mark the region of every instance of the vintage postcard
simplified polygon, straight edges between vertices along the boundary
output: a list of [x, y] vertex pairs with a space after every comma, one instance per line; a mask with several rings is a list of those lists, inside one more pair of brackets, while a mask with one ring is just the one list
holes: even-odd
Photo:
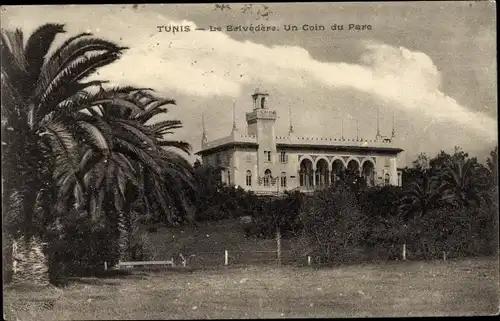
[[251, 3], [1, 6], [2, 216], [4, 318], [10, 320], [52, 319], [186, 319], [449, 316], [494, 315], [499, 313], [498, 113], [497, 108], [496, 5], [495, 1], [286, 3]]

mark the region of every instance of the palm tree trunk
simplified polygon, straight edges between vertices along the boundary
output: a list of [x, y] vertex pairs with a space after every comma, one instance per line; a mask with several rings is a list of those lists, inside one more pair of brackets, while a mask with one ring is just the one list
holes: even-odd
[[128, 259], [129, 255], [129, 239], [130, 239], [126, 222], [125, 212], [123, 210], [119, 210], [121, 211], [118, 211], [118, 234], [119, 232], [118, 238], [119, 260], [121, 261], [125, 261]]
[[10, 283], [12, 281], [13, 267], [13, 255], [12, 240], [10, 236], [3, 230], [2, 237], [2, 246], [3, 268], [3, 285]]
[[13, 270], [12, 283], [26, 283], [38, 285], [49, 285], [49, 275], [48, 262], [44, 250], [45, 245], [40, 238], [34, 236], [26, 240], [23, 236], [13, 241]]

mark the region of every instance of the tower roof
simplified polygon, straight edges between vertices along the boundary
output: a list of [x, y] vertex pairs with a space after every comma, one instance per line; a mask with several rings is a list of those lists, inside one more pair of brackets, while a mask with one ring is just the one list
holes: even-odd
[[256, 87], [254, 91], [254, 95], [259, 94], [261, 94], [268, 95], [268, 94], [267, 90], [264, 90], [259, 87]]

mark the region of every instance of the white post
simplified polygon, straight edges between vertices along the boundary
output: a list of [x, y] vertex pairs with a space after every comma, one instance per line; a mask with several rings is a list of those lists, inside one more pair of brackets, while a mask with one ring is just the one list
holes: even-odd
[[228, 263], [228, 250], [225, 250], [225, 264], [227, 267]]
[[277, 249], [277, 262], [279, 268], [281, 265], [281, 235], [279, 227], [278, 226], [276, 231]]
[[403, 260], [406, 260], [406, 244], [403, 244], [402, 257]]
[[308, 265], [311, 265], [311, 256], [308, 256]]
[[107, 263], [105, 260], [104, 265], [104, 270], [107, 271]]
[[443, 261], [446, 261], [446, 251], [443, 251]]
[[186, 267], [186, 259], [181, 253], [179, 254], [182, 260], [182, 263], [183, 267]]

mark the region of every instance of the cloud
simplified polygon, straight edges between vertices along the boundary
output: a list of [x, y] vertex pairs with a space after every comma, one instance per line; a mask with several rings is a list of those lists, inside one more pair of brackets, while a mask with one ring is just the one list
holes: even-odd
[[[343, 88], [353, 89], [370, 94], [383, 100], [395, 107], [436, 121], [465, 126], [485, 139], [495, 140], [497, 131], [496, 121], [486, 115], [471, 111], [443, 93], [440, 89], [441, 80], [439, 71], [430, 58], [424, 53], [374, 42], [364, 42], [365, 51], [360, 58], [361, 63], [357, 64], [320, 62], [313, 59], [305, 49], [299, 47], [285, 46], [270, 47], [247, 41], [236, 41], [223, 32], [193, 31], [180, 33], [153, 32], [150, 37], [133, 40], [134, 44], [121, 61], [102, 69], [99, 76], [114, 79], [123, 72], [140, 86], [164, 86], [182, 93], [206, 97], [221, 96], [239, 97], [243, 86], [277, 85], [291, 89], [309, 86], [321, 86], [334, 89]], [[192, 31], [197, 26], [191, 21], [172, 21], [162, 16], [165, 25], [172, 24], [190, 25]]]
[[[244, 109], [252, 108], [247, 97], [243, 98], [252, 87], [261, 86], [271, 91], [273, 106], [284, 119], [277, 121], [277, 130], [285, 133], [288, 126], [288, 106], [294, 106], [294, 128], [306, 135], [338, 136], [341, 113], [351, 114], [360, 119], [361, 138], [374, 135], [375, 106], [383, 106], [386, 116], [389, 108], [395, 110], [397, 131], [403, 148], [410, 152], [425, 151], [430, 153], [458, 145], [467, 149], [496, 142], [497, 134], [496, 121], [486, 115], [472, 111], [470, 106], [465, 106], [443, 93], [454, 92], [453, 97], [464, 100], [456, 93], [471, 90], [469, 75], [481, 81], [481, 93], [467, 95], [476, 103], [480, 95], [489, 95], [490, 108], [496, 108], [496, 82], [484, 76], [485, 71], [495, 69], [495, 51], [491, 41], [492, 31], [484, 30], [476, 40], [483, 63], [475, 69], [471, 67], [478, 55], [467, 53], [471, 46], [454, 41], [457, 61], [452, 60], [447, 68], [453, 71], [444, 76], [429, 56], [425, 53], [374, 41], [362, 41], [360, 36], [351, 34], [350, 42], [359, 41], [362, 53], [353, 54], [347, 46], [340, 46], [332, 58], [322, 57], [322, 61], [315, 60], [306, 49], [298, 46], [268, 46], [245, 40], [236, 40], [222, 32], [199, 31], [170, 33], [158, 32], [157, 25], [182, 24], [196, 26], [192, 21], [175, 21], [164, 15], [158, 6], [137, 10], [120, 6], [26, 6], [9, 7], [2, 14], [2, 28], [21, 27], [27, 34], [46, 21], [66, 23], [67, 36], [90, 30], [97, 36], [115, 41], [130, 48], [118, 62], [99, 70], [98, 78], [111, 80], [116, 83], [150, 87], [177, 99], [180, 108], [173, 108], [170, 115], [182, 120], [186, 127], [175, 134], [177, 138], [190, 140], [196, 150], [199, 146], [201, 110], [211, 109], [206, 115], [210, 139], [229, 134], [232, 120], [231, 113], [232, 101], [237, 100], [237, 122], [244, 127]], [[290, 34], [278, 32], [264, 36], [268, 43], [281, 42], [307, 43], [305, 34]], [[323, 38], [323, 43], [309, 43], [320, 48], [338, 42], [334, 35], [331, 39]], [[349, 58], [350, 63], [328, 62], [346, 57], [346, 53], [359, 59]], [[380, 126], [386, 134], [391, 130], [390, 119]], [[437, 43], [433, 47], [438, 52], [450, 48]], [[457, 70], [463, 70], [458, 83], [452, 78]], [[208, 16], [204, 20], [222, 24], [215, 16]], [[165, 7], [163, 11], [170, 15], [174, 10]], [[59, 37], [56, 45], [68, 38]], [[240, 33], [238, 37], [249, 37], [247, 33]], [[413, 46], [417, 48], [424, 43], [415, 42]], [[450, 88], [441, 89], [442, 81]], [[178, 14], [192, 20], [192, 15]], [[355, 125], [351, 125], [351, 131], [356, 131]], [[472, 61], [459, 58], [471, 57]]]

